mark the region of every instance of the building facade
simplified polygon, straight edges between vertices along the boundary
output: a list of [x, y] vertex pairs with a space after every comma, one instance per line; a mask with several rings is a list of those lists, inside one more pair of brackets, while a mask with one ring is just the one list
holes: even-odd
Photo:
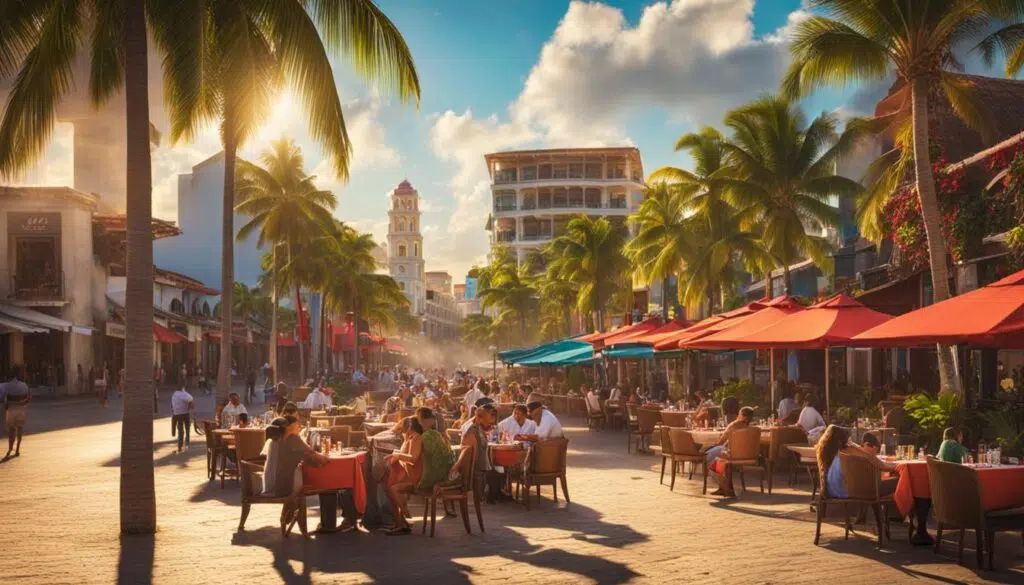
[[428, 288], [426, 292], [424, 322], [424, 333], [428, 339], [436, 341], [453, 341], [458, 338], [459, 326], [461, 322], [461, 316], [455, 300], [451, 294], [441, 291]]
[[388, 243], [389, 255], [388, 261], [390, 274], [399, 285], [410, 302], [410, 310], [415, 315], [421, 315], [425, 312], [426, 292], [423, 252], [423, 240], [420, 229], [419, 193], [404, 179], [391, 194], [391, 207], [389, 211]]
[[[188, 275], [206, 284], [220, 288], [222, 284], [221, 265], [223, 198], [224, 156], [222, 151], [193, 166], [192, 173], [178, 175], [178, 223], [183, 235], [154, 243], [154, 263], [164, 268]], [[261, 262], [263, 251], [257, 245], [258, 235], [254, 233], [244, 240], [234, 242], [234, 280], [251, 286], [256, 284], [261, 272]], [[234, 229], [236, 233], [248, 220], [248, 216], [235, 212], [234, 217]]]
[[492, 247], [507, 246], [514, 251], [519, 262], [525, 261], [528, 252], [540, 249], [564, 232], [567, 224], [572, 218], [581, 214], [606, 217], [615, 222], [625, 223], [627, 217], [637, 210], [644, 197], [644, 175], [639, 149], [633, 147], [577, 148], [503, 152], [484, 155], [491, 181], [493, 209], [487, 225]]

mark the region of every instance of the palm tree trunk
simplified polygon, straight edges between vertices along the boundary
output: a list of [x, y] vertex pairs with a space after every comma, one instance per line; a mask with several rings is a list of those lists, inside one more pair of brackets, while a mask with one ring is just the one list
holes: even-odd
[[275, 242], [272, 247], [272, 312], [271, 329], [270, 352], [269, 361], [273, 374], [273, 381], [275, 388], [278, 381], [278, 357], [277, 353], [278, 343], [278, 317], [279, 301], [277, 292], [278, 288], [277, 275], [277, 245]]
[[231, 376], [233, 312], [233, 252], [234, 230], [233, 226], [234, 206], [234, 178], [237, 150], [237, 142], [234, 133], [233, 114], [227, 107], [224, 113], [224, 186], [222, 202], [222, 271], [220, 360], [218, 366], [218, 378], [216, 396], [218, 403], [226, 401], [231, 390], [232, 381]]
[[772, 271], [770, 268], [765, 275], [765, 298], [772, 298], [773, 294], [772, 285]]
[[[299, 355], [299, 378], [298, 385], [304, 385], [306, 380], [306, 367], [304, 342], [302, 334], [304, 329], [305, 317], [304, 318], [301, 302], [301, 289], [297, 282], [295, 288], [295, 296], [298, 321], [297, 343]], [[309, 311], [307, 306], [306, 311]]]
[[354, 297], [351, 306], [353, 310], [353, 322], [354, 334], [352, 371], [353, 373], [358, 369], [359, 359], [359, 343], [360, 339], [359, 330], [359, 316]]
[[[792, 289], [791, 284], [791, 277], [790, 266], [788, 260], [784, 264], [783, 268], [784, 274], [784, 287], [783, 294], [791, 294]], [[769, 294], [769, 299], [774, 295]]]
[[[928, 97], [928, 79], [918, 77], [912, 81], [912, 114], [915, 174], [923, 221], [927, 238], [934, 302], [939, 302], [948, 298], [950, 294], [945, 238], [941, 230], [941, 213], [937, 197], [929, 150]], [[960, 386], [956, 371], [950, 346], [937, 345], [937, 352], [941, 389], [960, 393]]]
[[327, 318], [326, 319], [327, 306], [326, 302], [327, 298], [325, 292], [321, 292], [320, 322], [319, 327], [320, 334], [319, 339], [319, 356], [320, 370], [325, 373], [327, 369], [326, 352], [326, 340], [327, 332], [326, 328]]
[[126, 375], [121, 443], [120, 488], [120, 528], [122, 534], [153, 534], [156, 529], [156, 515], [153, 464], [153, 418], [151, 401], [153, 396], [153, 287], [151, 222], [152, 202], [152, 179], [150, 158], [147, 55], [147, 39], [144, 0], [132, 0], [126, 5], [124, 43], [127, 155], [126, 313], [125, 370]]
[[665, 276], [662, 280], [662, 284], [663, 310], [663, 317], [666, 324], [669, 320], [669, 299], [668, 295], [669, 289], [669, 276]]

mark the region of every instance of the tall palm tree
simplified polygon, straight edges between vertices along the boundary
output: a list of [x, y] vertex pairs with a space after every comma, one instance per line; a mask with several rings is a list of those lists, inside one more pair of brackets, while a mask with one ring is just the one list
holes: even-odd
[[466, 344], [485, 348], [494, 344], [496, 340], [495, 331], [493, 325], [493, 319], [485, 314], [478, 313], [467, 315], [460, 325], [460, 340]]
[[[409, 49], [396, 27], [371, 0], [349, 0], [345, 2], [237, 0], [204, 0], [198, 10], [192, 11], [188, 28], [178, 34], [186, 38], [167, 59], [175, 73], [164, 84], [171, 99], [171, 140], [188, 139], [208, 121], [219, 120], [225, 160], [223, 207], [222, 265], [223, 296], [221, 356], [218, 380], [218, 397], [225, 397], [230, 389], [231, 286], [233, 279], [233, 212], [235, 205], [234, 181], [237, 151], [265, 120], [272, 97], [282, 85], [289, 84], [306, 111], [310, 132], [331, 159], [337, 177], [347, 178], [351, 147], [329, 58], [329, 52], [349, 57], [360, 75], [371, 82], [381, 81], [404, 101], [419, 99], [419, 84]], [[188, 76], [199, 83], [177, 84], [174, 80]]]
[[836, 129], [838, 121], [834, 114], [824, 113], [808, 124], [797, 106], [776, 96], [765, 96], [727, 114], [725, 122], [732, 132], [725, 146], [733, 171], [733, 177], [715, 180], [728, 189], [728, 195], [737, 208], [746, 210], [744, 221], [749, 226], [758, 226], [764, 246], [784, 272], [785, 292], [791, 291], [789, 266], [802, 258], [812, 258], [818, 266], [828, 267], [830, 245], [823, 233], [824, 229], [838, 223], [838, 210], [830, 204], [830, 198], [837, 196], [859, 196], [863, 188], [858, 182], [835, 174], [835, 161], [851, 147], [852, 140], [840, 138]]
[[[279, 267], [277, 255], [280, 245], [288, 249], [301, 239], [325, 232], [334, 222], [331, 213], [337, 204], [336, 197], [329, 191], [318, 189], [314, 182], [314, 177], [306, 175], [301, 148], [291, 139], [283, 137], [274, 141], [259, 157], [262, 166], [240, 159], [237, 164], [235, 197], [239, 201], [235, 209], [249, 218], [248, 222], [239, 229], [237, 239], [243, 240], [258, 231], [257, 245], [262, 248], [266, 242], [271, 244], [271, 272], [275, 274]], [[277, 377], [277, 325], [278, 287], [272, 287], [272, 298], [275, 308], [271, 324], [271, 364]], [[278, 282], [273, 274], [269, 282]], [[300, 366], [300, 378], [305, 374]]]
[[[1021, 49], [1020, 21], [1024, 16], [1024, 3], [1020, 0], [974, 0], [969, 2], [896, 0], [811, 0], [810, 5], [821, 15], [811, 16], [795, 26], [791, 48], [792, 62], [781, 87], [787, 97], [804, 97], [820, 86], [884, 79], [893, 72], [905, 85], [903, 108], [884, 120], [905, 127], [895, 133], [903, 138], [892, 152], [886, 153], [875, 168], [886, 169], [878, 188], [868, 193], [884, 197], [907, 178], [908, 170], [912, 169], [927, 239], [934, 300], [939, 302], [950, 296], [945, 239], [941, 231], [941, 217], [929, 151], [929, 102], [934, 91], [941, 91], [957, 115], [970, 127], [984, 131], [989, 125], [986, 115], [973, 96], [969, 84], [952, 73], [962, 68], [952, 50], [994, 23], [1008, 26], [987, 39], [982, 46], [989, 57], [998, 48], [1009, 53], [1008, 69], [1019, 69]], [[942, 388], [958, 389], [952, 356], [948, 348], [938, 347]]]
[[5, 2], [0, 8], [0, 80], [13, 80], [0, 124], [0, 178], [10, 179], [39, 160], [52, 134], [58, 106], [73, 88], [73, 67], [81, 52], [88, 52], [90, 63], [88, 83], [89, 100], [97, 107], [105, 104], [124, 86], [127, 155], [126, 162], [127, 215], [126, 252], [126, 378], [121, 450], [120, 511], [122, 533], [154, 533], [156, 526], [152, 441], [152, 278], [150, 122], [148, 104], [147, 15], [154, 35], [175, 26], [169, 12], [156, 9], [143, 0], [112, 2], [92, 0], [76, 2]]
[[669, 288], [669, 278], [680, 275], [684, 266], [684, 258], [691, 250], [692, 241], [686, 229], [689, 196], [683, 190], [662, 182], [652, 182], [654, 175], [652, 175], [644, 199], [636, 213], [629, 218], [630, 222], [637, 226], [637, 234], [625, 244], [624, 253], [633, 265], [636, 276], [643, 282], [648, 284], [658, 280], [662, 282], [664, 317], [668, 318], [669, 300], [667, 296]]
[[624, 226], [613, 224], [603, 217], [593, 218], [582, 215], [568, 222], [565, 233], [557, 237], [548, 245], [546, 253], [549, 259], [548, 273], [551, 277], [574, 281], [579, 287], [576, 306], [581, 313], [595, 315], [597, 330], [603, 330], [606, 310], [614, 294], [628, 284], [629, 262], [623, 253], [627, 231]]
[[537, 290], [534, 285], [532, 274], [527, 266], [516, 266], [514, 260], [510, 263], [491, 264], [482, 276], [485, 280], [487, 286], [478, 292], [483, 308], [496, 308], [500, 311], [495, 319], [496, 326], [516, 324], [519, 334], [519, 341], [525, 343], [527, 339], [527, 322], [537, 309], [538, 303]]

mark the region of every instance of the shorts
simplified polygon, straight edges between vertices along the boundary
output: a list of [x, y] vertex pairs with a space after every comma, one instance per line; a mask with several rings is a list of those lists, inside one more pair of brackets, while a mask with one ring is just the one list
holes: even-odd
[[6, 426], [8, 430], [22, 427], [26, 424], [27, 418], [27, 406], [14, 406], [8, 405], [6, 412], [5, 419]]

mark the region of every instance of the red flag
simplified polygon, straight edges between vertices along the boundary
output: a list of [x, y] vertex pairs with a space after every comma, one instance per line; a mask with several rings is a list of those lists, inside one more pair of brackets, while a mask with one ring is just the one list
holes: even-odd
[[303, 341], [308, 341], [310, 338], [309, 324], [307, 320], [308, 316], [303, 307], [302, 303], [301, 294], [297, 295], [298, 314], [299, 332], [299, 338]]

